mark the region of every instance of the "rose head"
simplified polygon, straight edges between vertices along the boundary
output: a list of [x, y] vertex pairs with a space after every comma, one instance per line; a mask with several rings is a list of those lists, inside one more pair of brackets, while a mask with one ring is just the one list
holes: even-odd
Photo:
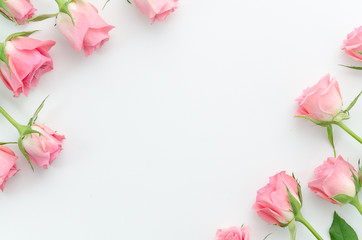
[[48, 52], [51, 47], [55, 45], [55, 41], [42, 41], [26, 37], [17, 37], [5, 43], [5, 53], [8, 59], [11, 75], [9, 72], [9, 68], [4, 62], [0, 61], [0, 76], [7, 87], [9, 89], [14, 92], [14, 97], [18, 97], [22, 92], [26, 97], [31, 89], [37, 86], [40, 76], [45, 73], [53, 69], [53, 62]]
[[143, 14], [151, 19], [153, 24], [156, 20], [160, 21], [164, 21], [167, 16], [177, 8], [177, 1], [179, 0], [134, 0], [136, 6], [142, 13]]
[[343, 42], [342, 49], [345, 50], [346, 54], [350, 56], [359, 61], [362, 61], [362, 55], [358, 52], [362, 52], [362, 26], [359, 27], [355, 29], [355, 30], [347, 35], [347, 40], [346, 38]]
[[60, 12], [56, 19], [56, 23], [60, 30], [63, 34], [69, 41], [72, 47], [78, 51], [82, 49], [84, 50], [85, 56], [91, 55], [94, 51], [99, 49], [109, 38], [108, 32], [114, 27], [106, 23], [98, 14], [98, 10], [91, 4], [87, 2], [80, 0], [76, 0], [68, 5], [69, 10], [74, 20], [75, 24], [74, 26], [71, 19], [66, 13]]
[[223, 229], [219, 229], [217, 230], [215, 240], [249, 240], [249, 227], [247, 226], [239, 227], [234, 226], [227, 228]]
[[65, 138], [63, 135], [59, 135], [48, 127], [36, 124], [33, 124], [31, 129], [41, 133], [41, 135], [34, 133], [25, 135], [24, 139], [22, 141], [26, 153], [29, 157], [31, 162], [36, 165], [41, 166], [45, 169], [53, 162], [62, 149], [62, 143]]
[[346, 195], [352, 198], [356, 196], [357, 191], [355, 181], [353, 177], [354, 173], [357, 178], [358, 174], [354, 167], [346, 161], [340, 156], [336, 158], [330, 157], [320, 166], [315, 169], [315, 177], [308, 185], [310, 189], [320, 197], [334, 204], [342, 205], [343, 204], [332, 198], [340, 194]]
[[15, 155], [13, 151], [8, 148], [4, 146], [0, 146], [0, 188], [3, 192], [6, 183], [8, 179], [15, 175], [18, 171], [16, 168], [15, 163], [18, 157], [16, 156]]
[[335, 78], [331, 78], [329, 74], [327, 74], [315, 85], [309, 88], [305, 89], [300, 97], [296, 99], [299, 106], [295, 114], [297, 116], [304, 116], [318, 121], [325, 122], [332, 121], [335, 116], [342, 110], [342, 99], [338, 83]]
[[[27, 20], [32, 17], [34, 13], [36, 10], [30, 2], [29, 0], [6, 0], [5, 3], [5, 4], [13, 15], [17, 23], [18, 22], [19, 23], [23, 21]], [[4, 10], [0, 10], [9, 17], [12, 17]]]
[[283, 171], [271, 177], [269, 183], [264, 187], [258, 190], [255, 204], [254, 204], [253, 208], [262, 219], [267, 222], [271, 224], [275, 224], [281, 226], [286, 226], [294, 219], [295, 215], [294, 215], [287, 189], [289, 189], [290, 194], [301, 204], [301, 200], [299, 197], [298, 182], [291, 176], [287, 175], [285, 171]]

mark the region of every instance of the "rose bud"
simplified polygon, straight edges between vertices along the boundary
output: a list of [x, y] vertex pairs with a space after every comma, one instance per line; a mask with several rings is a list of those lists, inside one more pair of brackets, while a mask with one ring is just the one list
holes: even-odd
[[59, 135], [48, 127], [36, 124], [31, 125], [31, 129], [37, 131], [42, 135], [35, 133], [27, 134], [22, 141], [23, 146], [26, 153], [29, 157], [31, 162], [36, 165], [41, 166], [45, 169], [53, 162], [62, 149], [62, 143], [65, 138], [63, 135]]
[[4, 146], [0, 146], [0, 188], [3, 192], [6, 183], [8, 179], [15, 175], [18, 171], [16, 168], [15, 163], [18, 157], [14, 154], [14, 152], [8, 148]]
[[318, 196], [334, 204], [343, 205], [349, 203], [354, 205], [358, 204], [362, 211], [362, 207], [359, 203], [358, 198], [358, 193], [360, 189], [360, 184], [358, 180], [358, 173], [353, 166], [346, 161], [340, 156], [336, 158], [330, 157], [320, 166], [315, 169], [315, 177], [308, 185], [311, 190]]
[[71, 17], [64, 12], [60, 12], [57, 17], [56, 23], [60, 30], [63, 34], [69, 41], [72, 47], [78, 51], [83, 49], [85, 56], [91, 55], [95, 51], [99, 49], [109, 38], [108, 32], [114, 27], [106, 23], [98, 14], [98, 10], [91, 4], [87, 2], [80, 0], [75, 0], [67, 5], [70, 13], [74, 20], [73, 24]]
[[[20, 23], [31, 18], [36, 10], [30, 2], [29, 0], [5, 0], [5, 2], [4, 2], [6, 6], [14, 17], [16, 22], [23, 24], [25, 23]], [[4, 14], [10, 18], [12, 18], [12, 17], [8, 12], [3, 9], [0, 10], [4, 13]]]
[[353, 31], [347, 35], [347, 40], [346, 38], [343, 42], [342, 49], [345, 50], [346, 54], [350, 56], [359, 61], [362, 61], [362, 54], [361, 56], [362, 50], [362, 26], [360, 26]]
[[53, 69], [53, 62], [48, 52], [55, 44], [55, 42], [50, 40], [46, 41], [42, 41], [26, 37], [17, 37], [5, 42], [4, 52], [6, 56], [9, 65], [2, 61], [0, 61], [0, 76], [7, 87], [9, 89], [14, 92], [14, 97], [19, 97], [22, 92], [26, 97], [29, 93], [30, 89], [36, 87], [41, 75]]
[[134, 0], [136, 6], [142, 13], [143, 14], [151, 19], [153, 24], [156, 20], [160, 21], [164, 21], [169, 14], [174, 11], [177, 7], [177, 1], [179, 0]]
[[294, 115], [298, 116], [303, 116], [322, 122], [327, 122], [332, 121], [335, 116], [342, 110], [342, 99], [338, 83], [334, 78], [327, 74], [315, 85], [309, 88], [305, 89], [300, 97], [295, 100], [298, 102], [299, 107]]
[[223, 229], [219, 229], [217, 230], [215, 240], [249, 240], [249, 227], [247, 226], [239, 227], [234, 226], [227, 228]]
[[271, 224], [275, 224], [281, 226], [286, 226], [295, 218], [288, 194], [287, 188], [293, 197], [301, 204], [300, 194], [298, 188], [298, 184], [296, 180], [291, 176], [287, 175], [285, 171], [283, 171], [270, 178], [269, 183], [264, 187], [258, 190], [255, 204], [254, 204], [253, 208], [262, 219], [267, 222]]

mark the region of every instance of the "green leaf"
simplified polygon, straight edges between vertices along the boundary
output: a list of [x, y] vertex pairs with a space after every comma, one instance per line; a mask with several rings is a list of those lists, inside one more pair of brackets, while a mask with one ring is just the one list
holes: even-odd
[[353, 107], [361, 95], [362, 94], [362, 90], [357, 96], [350, 104], [347, 108], [348, 109], [346, 109], [342, 112], [349, 112]]
[[8, 59], [5, 52], [5, 43], [0, 43], [0, 60], [5, 63], [8, 69], [10, 75], [11, 77], [11, 72], [9, 64]]
[[334, 142], [333, 136], [333, 132], [332, 125], [328, 125], [327, 128], [328, 138], [331, 145], [333, 149], [334, 155], [335, 158], [336, 156], [336, 152]]
[[298, 115], [294, 117], [303, 118], [309, 120], [314, 123], [321, 126], [327, 126], [331, 124], [333, 122], [324, 122], [318, 121], [308, 117], [300, 115]]
[[340, 64], [340, 66], [341, 66], [353, 69], [358, 70], [362, 70], [362, 67], [354, 66], [349, 66]]
[[39, 30], [36, 30], [32, 31], [19, 32], [9, 35], [6, 39], [6, 41], [10, 41], [15, 38], [18, 37], [27, 37], [34, 33], [38, 31]]
[[331, 199], [333, 199], [339, 202], [344, 205], [345, 204], [347, 204], [351, 202], [352, 200], [353, 202], [354, 197], [349, 196], [344, 194], [340, 194], [335, 196]]
[[39, 15], [35, 17], [31, 18], [27, 20], [22, 21], [21, 23], [28, 22], [37, 22], [45, 20], [50, 18], [55, 17], [59, 14], [57, 13], [55, 14], [45, 14]]
[[29, 157], [26, 152], [23, 146], [22, 139], [23, 141], [23, 137], [20, 137], [18, 141], [18, 145], [19, 149], [21, 152], [25, 157], [30, 165], [32, 170], [34, 171], [34, 169]]
[[31, 117], [28, 123], [28, 127], [31, 127], [33, 125], [37, 118], [39, 113], [42, 109], [46, 100], [47, 100], [48, 96], [41, 102], [41, 103], [33, 115], [32, 119]]
[[333, 222], [329, 230], [331, 240], [358, 240], [358, 237], [356, 233], [351, 226], [347, 224], [345, 220], [340, 217], [335, 211], [334, 214]]
[[5, 14], [6, 17], [10, 20], [14, 22], [16, 22], [15, 19], [15, 17], [14, 16], [6, 5], [4, 1], [5, 0], [0, 0], [0, 8], [4, 9], [4, 11], [5, 11], [12, 17], [10, 18]]
[[289, 235], [290, 233], [290, 238], [291, 240], [295, 240], [296, 238], [296, 224], [294, 218], [288, 225]]

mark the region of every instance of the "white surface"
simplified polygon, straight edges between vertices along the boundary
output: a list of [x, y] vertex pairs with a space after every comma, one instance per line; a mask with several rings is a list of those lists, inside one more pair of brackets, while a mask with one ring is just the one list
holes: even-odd
[[[0, 194], [0, 213], [1, 239], [53, 239], [103, 239], [206, 240], [213, 239], [217, 228], [245, 224], [251, 225], [251, 239], [261, 239], [271, 231], [270, 239], [289, 239], [287, 230], [266, 224], [251, 209], [257, 190], [268, 182], [268, 177], [282, 170], [295, 173], [302, 183], [305, 200], [302, 212], [326, 240], [334, 209], [338, 211], [356, 230], [362, 238], [361, 217], [351, 206], [340, 208], [319, 199], [306, 187], [313, 174], [313, 169], [332, 154], [325, 130], [306, 121], [292, 118], [297, 106], [294, 100], [305, 87], [315, 84], [328, 71], [339, 80], [344, 101], [347, 105], [362, 88], [362, 72], [341, 68], [338, 64], [358, 64], [344, 55], [339, 48], [347, 33], [362, 24], [361, 13], [355, 9], [362, 9], [362, 2], [304, 1], [201, 0], [197, 1], [181, 0], [178, 9], [165, 22], [152, 24], [125, 0], [113, 0], [101, 14], [107, 22], [117, 27], [111, 33], [111, 38], [100, 51], [87, 58], [72, 49], [51, 20], [14, 29], [14, 25], [1, 19], [1, 39], [14, 31], [37, 29], [44, 30], [32, 36], [41, 39], [54, 39], [57, 43], [50, 53], [53, 57], [55, 69], [42, 77], [37, 88], [31, 91], [29, 97], [12, 98], [12, 93], [0, 85], [0, 104], [18, 120], [25, 123], [43, 98], [50, 95], [38, 121], [66, 135], [64, 150], [47, 172], [39, 168], [33, 173], [24, 160], [20, 158], [18, 165], [22, 170], [8, 182], [4, 193]], [[339, 129], [335, 129], [335, 142], [338, 152], [356, 166], [361, 154], [361, 146]], [[362, 135], [362, 102], [358, 102], [347, 125]], [[13, 140], [17, 133], [4, 119], [0, 118], [1, 140]], [[33, 1], [40, 13], [56, 12], [56, 5], [51, 1]], [[313, 239], [312, 235], [299, 223], [297, 239]], [[94, 4], [100, 9], [105, 0], [93, 0]]]

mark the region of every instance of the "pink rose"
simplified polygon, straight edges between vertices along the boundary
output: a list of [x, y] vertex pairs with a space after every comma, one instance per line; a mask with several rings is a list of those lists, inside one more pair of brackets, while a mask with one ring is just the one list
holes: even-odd
[[219, 229], [217, 230], [215, 240], [249, 240], [249, 227], [247, 226], [239, 227], [234, 226], [227, 228], [223, 229]]
[[358, 177], [358, 174], [354, 167], [346, 161], [340, 156], [336, 158], [330, 157], [320, 166], [315, 169], [315, 173], [316, 177], [308, 185], [310, 189], [320, 197], [330, 202], [335, 204], [342, 205], [341, 203], [333, 199], [331, 199], [337, 195], [343, 194], [353, 198], [356, 194], [356, 187], [352, 172]]
[[359, 61], [362, 61], [362, 55], [358, 52], [362, 52], [362, 26], [355, 28], [355, 30], [347, 35], [347, 40], [346, 38], [343, 42], [342, 49], [345, 50], [346, 54], [347, 54], [352, 57]]
[[79, 51], [83, 48], [85, 56], [91, 55], [94, 51], [99, 49], [109, 38], [108, 32], [114, 27], [106, 23], [98, 14], [98, 10], [91, 4], [87, 2], [80, 0], [76, 0], [68, 5], [69, 10], [75, 22], [74, 26], [71, 19], [67, 14], [60, 12], [56, 19], [56, 23], [60, 30], [63, 34], [69, 41], [73, 48]]
[[[5, 4], [8, 8], [15, 18], [16, 22], [20, 23], [21, 22], [30, 19], [33, 15], [36, 10], [30, 2], [29, 0], [5, 0]], [[7, 15], [9, 17], [11, 17], [5, 10], [1, 9], [1, 11]]]
[[153, 24], [156, 20], [160, 21], [164, 21], [167, 16], [177, 8], [177, 1], [179, 0], [134, 0], [136, 6], [142, 13], [143, 14], [151, 19]]
[[4, 146], [0, 146], [0, 188], [3, 192], [6, 183], [8, 179], [15, 175], [18, 171], [16, 168], [15, 163], [18, 157], [16, 156], [15, 155], [13, 151], [8, 148]]
[[62, 149], [62, 141], [66, 138], [62, 135], [59, 135], [48, 127], [36, 124], [33, 124], [31, 128], [36, 131], [40, 132], [41, 134], [40, 136], [36, 133], [29, 134], [25, 136], [22, 142], [25, 150], [30, 159], [31, 162], [39, 166], [43, 166], [44, 169], [47, 169], [47, 165], [51, 165], [59, 153]]
[[338, 83], [335, 78], [331, 78], [329, 74], [326, 74], [317, 84], [312, 87], [305, 89], [300, 97], [295, 100], [299, 103], [299, 107], [294, 115], [300, 115], [308, 117], [315, 120], [325, 122], [332, 121], [335, 116], [341, 111], [343, 103]]
[[26, 97], [31, 89], [37, 86], [40, 76], [45, 73], [53, 69], [53, 62], [48, 52], [52, 46], [54, 46], [55, 42], [50, 40], [46, 41], [42, 41], [26, 37], [17, 37], [5, 43], [5, 53], [8, 59], [11, 75], [9, 74], [9, 70], [7, 66], [4, 62], [0, 61], [0, 76], [7, 87], [14, 92], [14, 96], [17, 97], [23, 92]]
[[254, 204], [253, 208], [262, 219], [267, 222], [271, 224], [276, 224], [280, 226], [286, 226], [295, 218], [288, 194], [287, 189], [288, 188], [290, 192], [297, 201], [302, 202], [299, 198], [298, 189], [298, 184], [294, 178], [285, 173], [287, 172], [283, 171], [270, 178], [269, 183], [264, 187], [258, 190], [255, 204]]

